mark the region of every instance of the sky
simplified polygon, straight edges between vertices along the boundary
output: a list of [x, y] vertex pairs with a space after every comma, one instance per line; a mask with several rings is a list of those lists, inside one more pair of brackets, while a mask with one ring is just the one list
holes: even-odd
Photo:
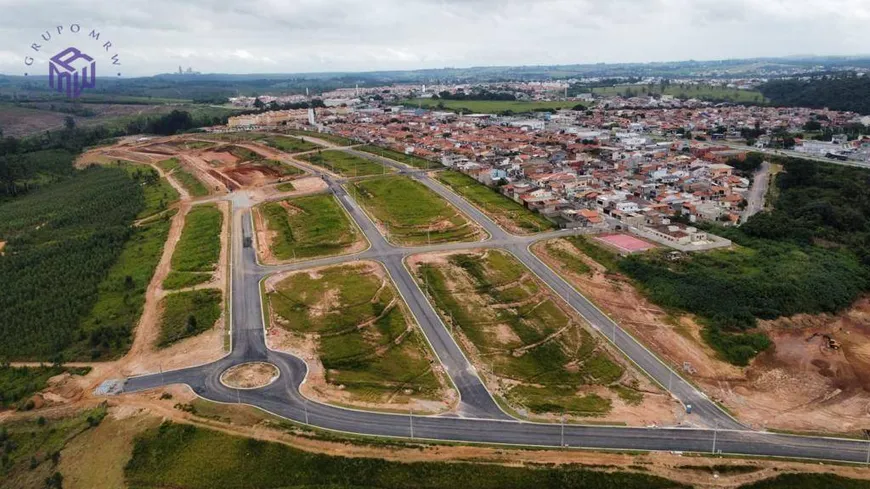
[[[123, 76], [141, 76], [177, 71], [179, 65], [205, 73], [286, 73], [391, 70], [474, 66], [673, 61], [801, 55], [870, 55], [870, 0], [483, 0], [146, 0], [0, 0], [0, 74], [47, 74], [47, 59], [71, 45], [99, 60], [100, 75], [115, 70]], [[41, 39], [47, 30], [51, 35], [48, 42]], [[117, 65], [112, 66], [111, 55], [117, 55]], [[99, 40], [89, 36], [92, 31], [99, 34]]]

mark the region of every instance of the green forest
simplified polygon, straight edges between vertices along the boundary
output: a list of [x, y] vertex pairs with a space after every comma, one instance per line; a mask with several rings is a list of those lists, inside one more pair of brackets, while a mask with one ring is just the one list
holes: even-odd
[[661, 306], [688, 311], [700, 316], [707, 326], [705, 333], [708, 341], [729, 361], [741, 365], [769, 346], [769, 340], [761, 333], [754, 330], [757, 319], [769, 319], [801, 313], [834, 313], [849, 307], [861, 293], [870, 290], [870, 220], [870, 172], [860, 169], [785, 158], [779, 161], [785, 166], [775, 182], [778, 191], [774, 203], [775, 210], [756, 215], [740, 228], [717, 228], [711, 230], [730, 239], [737, 245], [734, 250], [720, 250], [692, 255], [676, 262], [668, 261], [662, 253], [632, 256], [619, 261], [619, 268], [639, 283], [650, 298]]
[[124, 129], [100, 127], [78, 128], [70, 117], [62, 129], [20, 139], [9, 137], [0, 140], [0, 293], [0, 360], [64, 360], [114, 357], [126, 351], [144, 302], [144, 291], [152, 276], [168, 232], [169, 213], [140, 226], [133, 227], [134, 220], [165, 209], [177, 195], [154, 171], [128, 165], [74, 169], [75, 157], [87, 147], [108, 142], [114, 137], [143, 132], [171, 134], [192, 129], [200, 125], [218, 123], [219, 119], [198, 117], [181, 110], [160, 116], [135, 119]]
[[828, 75], [807, 80], [791, 79], [773, 80], [760, 86], [759, 89], [766, 98], [770, 99], [771, 104], [777, 106], [795, 106], [815, 108], [828, 108], [834, 110], [857, 112], [861, 114], [870, 114], [870, 77], [864, 76], [859, 77], [851, 73], [835, 76]]
[[95, 358], [112, 349], [127, 344], [130, 332], [129, 318], [116, 310], [93, 318], [84, 326], [100, 296], [110, 292], [117, 292], [119, 304], [132, 304], [131, 292], [145, 286], [131, 275], [119, 276], [117, 287], [108, 287], [103, 283], [129, 241], [145, 231], [130, 226], [144, 204], [143, 185], [122, 169], [95, 167], [77, 173], [68, 179], [0, 206], [0, 240], [7, 242], [0, 263], [0, 318], [0, 357], [11, 360], [57, 358], [60, 354], [74, 349], [79, 352], [86, 350]]

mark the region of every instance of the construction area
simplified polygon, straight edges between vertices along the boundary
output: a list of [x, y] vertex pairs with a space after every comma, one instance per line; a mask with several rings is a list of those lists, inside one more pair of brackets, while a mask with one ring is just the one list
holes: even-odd
[[[532, 249], [545, 263], [558, 270], [581, 292], [634, 336], [647, 345], [682, 375], [699, 385], [716, 400], [753, 428], [826, 433], [850, 433], [861, 437], [864, 429], [869, 428], [870, 404], [870, 298], [861, 299], [848, 310], [839, 314], [801, 315], [769, 321], [761, 321], [759, 326], [772, 340], [773, 346], [761, 354], [745, 368], [722, 361], [702, 338], [702, 325], [690, 314], [678, 315], [660, 308], [645, 298], [626, 276], [611, 272], [562, 239], [535, 244]], [[578, 266], [570, 260], [578, 260], [584, 265]]]

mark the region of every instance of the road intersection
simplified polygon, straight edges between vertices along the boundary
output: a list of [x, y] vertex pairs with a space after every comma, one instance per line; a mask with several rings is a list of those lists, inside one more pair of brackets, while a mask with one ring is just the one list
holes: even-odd
[[[187, 384], [198, 396], [218, 402], [249, 404], [300, 423], [324, 429], [364, 435], [482, 443], [631, 450], [665, 450], [821, 459], [870, 463], [870, 443], [858, 440], [797, 436], [748, 430], [631, 336], [528, 250], [531, 244], [539, 240], [568, 235], [571, 231], [556, 231], [530, 236], [512, 236], [489, 219], [483, 212], [424, 173], [412, 170], [392, 160], [350, 149], [342, 150], [395, 167], [439, 194], [490, 234], [486, 241], [401, 248], [387, 241], [366, 213], [336, 179], [308, 167], [327, 181], [329, 188], [372, 245], [362, 253], [273, 266], [258, 263], [255, 246], [243, 246], [244, 238], [255, 239], [251, 215], [252, 202], [243, 190], [227, 196], [232, 201], [231, 314], [232, 336], [230, 353], [222, 359], [206, 365], [134, 377], [126, 380], [124, 392], [135, 392], [171, 384]], [[501, 248], [511, 253], [585, 318], [589, 324], [634, 363], [684, 405], [692, 405], [692, 424], [706, 428], [631, 428], [612, 426], [566, 425], [535, 423], [512, 418], [498, 406], [474, 367], [461, 350], [404, 263], [407, 256], [418, 253], [481, 248]], [[271, 274], [365, 259], [382, 262], [461, 397], [455, 413], [435, 416], [403, 415], [358, 410], [333, 406], [306, 399], [299, 389], [309, 371], [304, 361], [292, 355], [267, 348], [260, 283]], [[230, 366], [255, 361], [272, 362], [282, 373], [276, 382], [260, 389], [242, 390], [228, 388], [218, 378]]]

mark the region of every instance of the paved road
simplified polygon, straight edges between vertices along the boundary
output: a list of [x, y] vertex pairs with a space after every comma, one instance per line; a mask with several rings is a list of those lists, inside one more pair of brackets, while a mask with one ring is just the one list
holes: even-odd
[[[595, 327], [647, 373], [670, 390], [681, 402], [693, 404], [695, 416], [714, 429], [664, 429], [542, 424], [511, 419], [499, 409], [402, 262], [407, 253], [449, 248], [444, 245], [407, 249], [396, 248], [386, 242], [369, 219], [341, 187], [332, 181], [329, 186], [369, 239], [373, 247], [355, 258], [379, 259], [384, 264], [461, 395], [460, 415], [412, 416], [351, 410], [307, 400], [298, 390], [307, 373], [307, 365], [298, 357], [266, 348], [258, 281], [273, 272], [347, 261], [355, 257], [336, 257], [280, 267], [257, 265], [254, 247], [242, 247], [243, 237], [254, 237], [250, 216], [250, 203], [244, 193], [233, 194], [232, 312], [232, 352], [219, 361], [202, 366], [129, 378], [124, 389], [129, 393], [175, 383], [188, 384], [198, 395], [217, 401], [250, 404], [301, 423], [327, 429], [370, 435], [488, 443], [640, 450], [668, 450], [811, 458], [870, 463], [870, 444], [863, 441], [787, 435], [747, 431], [653, 355], [527, 250], [534, 237], [513, 237], [494, 224], [476, 208], [426, 176], [415, 173], [414, 177], [453, 203], [490, 233], [491, 239], [483, 243], [451, 244], [449, 249], [497, 246], [506, 248], [579, 311]], [[255, 360], [271, 361], [282, 371], [279, 379], [268, 387], [252, 390], [234, 390], [221, 384], [218, 377], [228, 366]]]
[[[850, 161], [843, 161], [800, 152], [792, 150], [772, 149], [765, 149], [763, 153], [781, 156], [786, 156], [843, 166], [849, 166], [870, 169], [870, 162]], [[746, 151], [761, 152], [758, 148], [748, 146], [728, 141], [716, 141], [707, 144], [714, 146], [717, 145], [725, 145], [732, 148]]]
[[[531, 243], [541, 237], [521, 237], [513, 236], [497, 225], [476, 207], [443, 185], [425, 175], [415, 174], [413, 177], [440, 195], [483, 227], [494, 239], [506, 243], [503, 247], [511, 252], [526, 266], [584, 317], [589, 324], [607, 338], [639, 367], [685, 405], [691, 405], [696, 420], [711, 427], [720, 427], [734, 429], [745, 428], [721, 409], [704, 394], [682, 378], [589, 301], [527, 249]], [[384, 164], [398, 165], [391, 160], [350, 149], [353, 154], [374, 159]]]
[[771, 164], [765, 160], [754, 174], [752, 184], [747, 200], [747, 204], [740, 221], [745, 222], [751, 217], [759, 212], [764, 208], [765, 198], [769, 185]]

